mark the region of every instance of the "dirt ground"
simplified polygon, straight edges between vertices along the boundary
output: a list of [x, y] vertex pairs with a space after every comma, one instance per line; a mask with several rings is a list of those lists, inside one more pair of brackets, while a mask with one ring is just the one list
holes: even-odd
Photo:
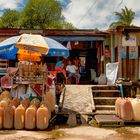
[[100, 128], [87, 125], [88, 126], [80, 126], [74, 127], [68, 128], [70, 127], [65, 127], [57, 126], [57, 128], [51, 130], [41, 131], [35, 131], [13, 130], [1, 130], [0, 133], [0, 140], [140, 140], [140, 127], [138, 126], [125, 127], [117, 128], [107, 128], [109, 127]]

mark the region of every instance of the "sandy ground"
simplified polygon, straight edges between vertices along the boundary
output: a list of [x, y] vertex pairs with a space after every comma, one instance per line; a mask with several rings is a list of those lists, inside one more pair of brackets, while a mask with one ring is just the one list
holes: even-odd
[[[35, 131], [37, 130], [32, 131], [18, 130], [1, 130], [0, 133], [0, 140], [140, 140], [140, 125], [128, 127], [114, 128], [108, 127], [100, 128], [95, 125], [94, 122], [92, 123], [88, 123], [91, 125], [85, 125], [81, 126], [81, 125], [74, 127], [62, 126], [58, 125], [54, 128], [50, 130], [40, 131]], [[84, 107], [80, 106], [79, 110], [81, 111], [81, 107], [85, 109], [85, 105]], [[80, 95], [82, 95], [82, 92], [80, 92]], [[76, 104], [77, 99], [77, 97], [75, 102]], [[86, 111], [89, 109], [88, 106]], [[72, 89], [75, 91], [75, 88]], [[83, 96], [85, 97], [84, 99], [88, 97]], [[83, 91], [81, 87], [81, 91]], [[89, 102], [87, 101], [86, 101], [87, 103]], [[84, 92], [85, 94], [85, 91]]]
[[22, 131], [10, 130], [1, 130], [0, 133], [0, 140], [140, 140], [140, 127], [132, 126], [134, 127], [130, 127], [112, 128], [101, 128], [89, 126], [79, 126], [71, 128], [63, 128], [59, 126], [59, 128], [51, 130], [43, 131], [26, 131], [20, 130]]

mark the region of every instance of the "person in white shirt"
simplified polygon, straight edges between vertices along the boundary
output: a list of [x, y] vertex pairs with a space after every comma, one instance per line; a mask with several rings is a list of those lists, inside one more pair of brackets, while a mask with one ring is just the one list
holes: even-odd
[[78, 79], [78, 83], [79, 83], [81, 75], [77, 72], [78, 68], [74, 65], [73, 65], [71, 61], [69, 61], [67, 67], [66, 66], [66, 70], [68, 73], [68, 77], [76, 76]]

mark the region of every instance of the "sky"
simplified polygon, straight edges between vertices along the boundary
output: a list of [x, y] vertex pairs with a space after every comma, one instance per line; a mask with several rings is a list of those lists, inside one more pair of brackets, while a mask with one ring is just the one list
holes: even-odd
[[[57, 0], [60, 1], [63, 7], [62, 13], [64, 16], [67, 22], [69, 22], [73, 24], [76, 28], [81, 29], [93, 29], [98, 28], [99, 30], [108, 29], [109, 25], [113, 22], [117, 20], [115, 14], [116, 11], [119, 12], [121, 11], [121, 8], [123, 8], [126, 6], [134, 11], [136, 15], [134, 20], [133, 23], [134, 25], [139, 26], [140, 26], [140, 0]], [[0, 15], [2, 15], [3, 11], [3, 9], [7, 8], [19, 10], [22, 10], [26, 4], [28, 0], [0, 0]]]

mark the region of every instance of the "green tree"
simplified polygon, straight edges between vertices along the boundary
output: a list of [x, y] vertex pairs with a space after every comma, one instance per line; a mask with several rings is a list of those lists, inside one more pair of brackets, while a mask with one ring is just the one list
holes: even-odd
[[4, 14], [0, 17], [0, 27], [13, 28], [13, 27], [17, 28], [21, 28], [40, 29], [73, 29], [74, 27], [71, 23], [65, 22], [65, 19], [63, 15], [62, 14], [62, 8], [60, 2], [57, 1], [59, 0], [29, 0], [27, 4], [22, 11], [19, 12], [15, 10], [11, 10], [9, 9], [5, 10]]
[[118, 18], [118, 21], [116, 22], [114, 22], [110, 25], [111, 27], [116, 26], [132, 26], [132, 21], [134, 20], [135, 16], [135, 12], [132, 11], [132, 9], [128, 9], [125, 5], [125, 8], [123, 8], [122, 7], [121, 12], [115, 12], [115, 14]]
[[60, 27], [61, 20], [62, 16], [61, 10], [61, 4], [56, 0], [29, 0], [29, 1], [26, 6], [23, 10], [21, 14], [22, 20], [21, 19], [22, 23], [21, 21], [22, 26], [26, 28], [39, 28], [44, 29], [48, 28], [48, 29], [53, 27], [53, 25], [55, 25], [54, 27]]
[[17, 27], [18, 26], [19, 12], [18, 12], [15, 10], [5, 9], [5, 10], [4, 14], [0, 17], [0, 27], [9, 28]]

